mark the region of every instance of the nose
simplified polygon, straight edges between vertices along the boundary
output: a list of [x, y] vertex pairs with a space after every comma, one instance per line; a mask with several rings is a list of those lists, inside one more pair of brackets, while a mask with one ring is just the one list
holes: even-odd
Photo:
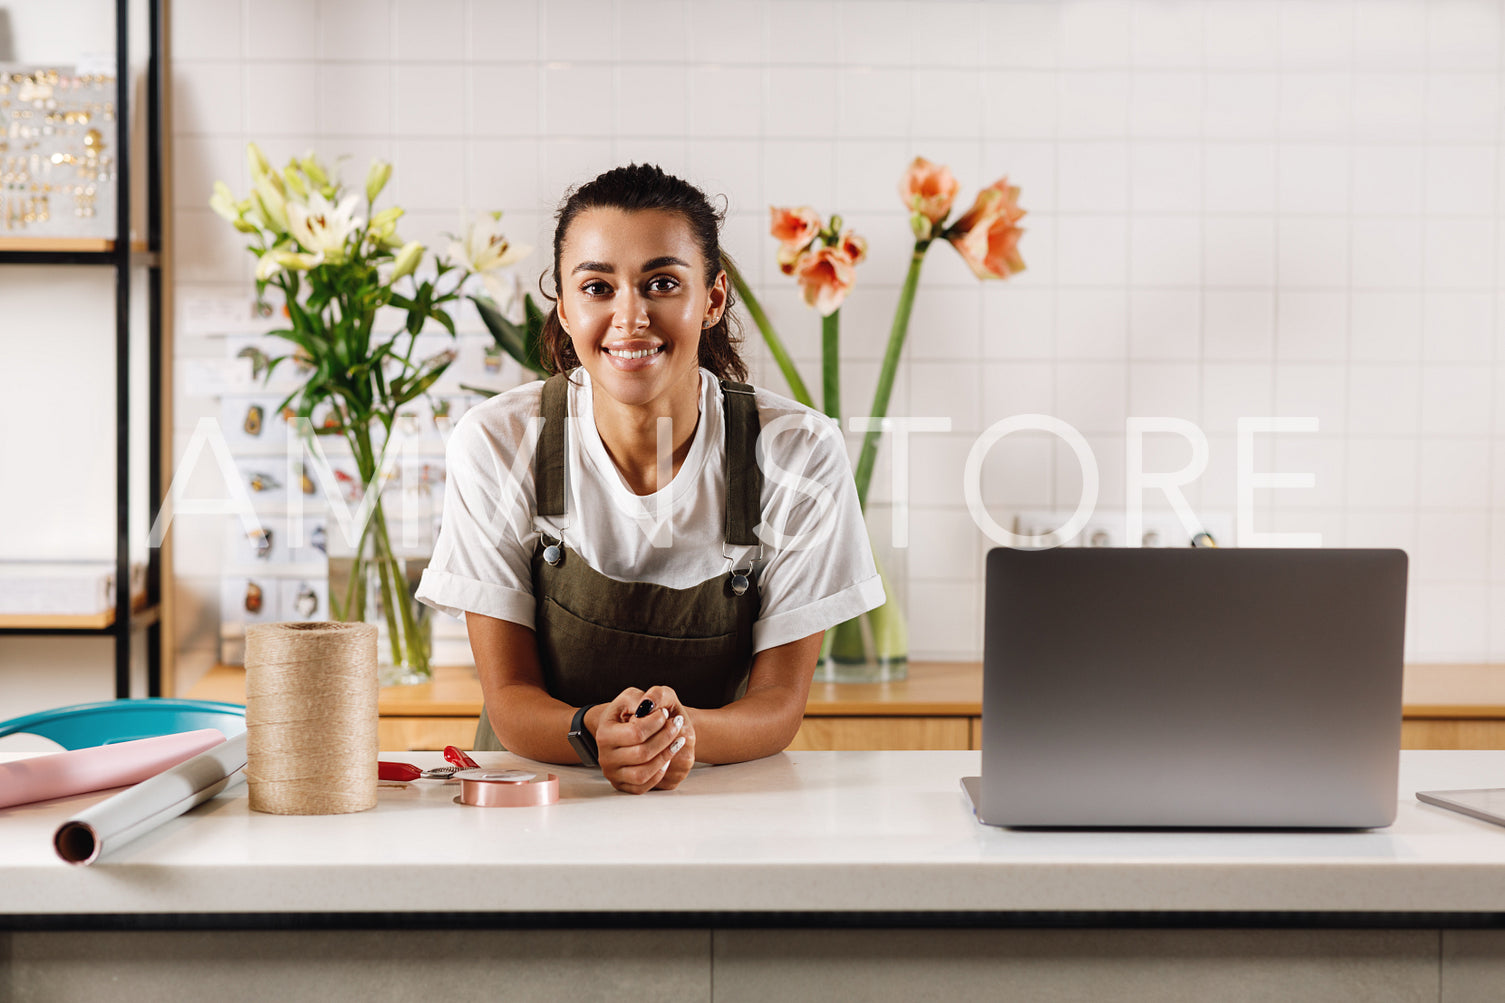
[[626, 334], [633, 334], [645, 330], [649, 325], [647, 306], [647, 299], [637, 290], [628, 285], [619, 294], [616, 301], [613, 322], [614, 328]]

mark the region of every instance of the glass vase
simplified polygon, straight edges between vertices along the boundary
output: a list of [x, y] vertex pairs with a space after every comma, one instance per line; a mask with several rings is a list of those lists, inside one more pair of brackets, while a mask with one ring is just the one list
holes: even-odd
[[888, 506], [870, 505], [865, 516], [875, 564], [887, 597], [883, 605], [828, 630], [814, 677], [817, 682], [855, 683], [893, 682], [906, 679], [908, 670], [908, 637], [905, 599], [896, 584], [907, 581], [907, 550], [891, 546], [892, 509]]
[[416, 599], [416, 590], [430, 555], [402, 548], [393, 527], [389, 527], [383, 505], [376, 505], [357, 552], [337, 557], [331, 549], [329, 564], [330, 609], [337, 621], [370, 623], [377, 628], [377, 661], [379, 686], [422, 684], [432, 680], [432, 625], [429, 608]]

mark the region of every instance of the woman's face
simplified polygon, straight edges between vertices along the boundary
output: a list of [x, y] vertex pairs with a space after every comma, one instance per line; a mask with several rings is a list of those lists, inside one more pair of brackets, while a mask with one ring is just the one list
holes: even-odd
[[610, 207], [584, 210], [574, 218], [561, 245], [558, 314], [577, 355], [598, 390], [621, 403], [666, 413], [682, 394], [698, 395], [699, 346], [702, 330], [719, 319], [726, 302], [726, 275], [720, 272], [709, 290], [705, 284], [706, 264], [687, 222], [678, 214], [660, 210], [624, 211]]

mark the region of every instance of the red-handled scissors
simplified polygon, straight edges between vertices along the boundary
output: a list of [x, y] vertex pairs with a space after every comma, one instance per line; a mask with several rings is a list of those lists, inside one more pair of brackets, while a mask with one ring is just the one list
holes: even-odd
[[411, 764], [386, 761], [378, 761], [378, 780], [405, 782], [420, 779], [430, 779], [449, 780], [459, 767], [453, 766], [438, 767], [425, 770]]
[[454, 746], [446, 746], [443, 753], [445, 760], [461, 768], [479, 768], [479, 764], [466, 753]]

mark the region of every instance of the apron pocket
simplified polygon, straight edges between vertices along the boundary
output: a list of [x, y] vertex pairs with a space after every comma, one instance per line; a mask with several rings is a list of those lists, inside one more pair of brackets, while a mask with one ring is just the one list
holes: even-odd
[[743, 648], [736, 631], [708, 637], [684, 638], [663, 637], [606, 627], [578, 616], [551, 598], [546, 599], [535, 627], [540, 660], [548, 693], [571, 705], [610, 702], [627, 687], [646, 689], [654, 685], [670, 685], [686, 706], [715, 709], [731, 702], [744, 687], [750, 669], [751, 651]]

